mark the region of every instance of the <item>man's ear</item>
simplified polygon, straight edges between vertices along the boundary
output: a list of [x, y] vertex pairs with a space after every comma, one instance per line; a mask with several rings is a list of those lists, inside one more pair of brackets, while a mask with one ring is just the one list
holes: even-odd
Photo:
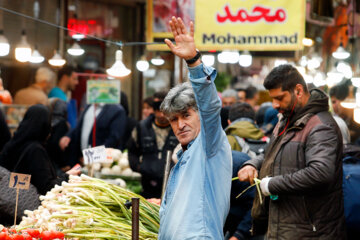
[[231, 125], [231, 121], [228, 119], [227, 121], [229, 125]]
[[301, 84], [297, 84], [295, 87], [295, 94], [297, 97], [301, 97], [303, 95], [304, 91], [304, 89], [302, 85]]

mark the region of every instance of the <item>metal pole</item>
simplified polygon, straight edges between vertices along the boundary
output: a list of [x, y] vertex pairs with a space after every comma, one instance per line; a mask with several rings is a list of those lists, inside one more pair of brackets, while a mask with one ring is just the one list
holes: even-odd
[[132, 240], [139, 240], [139, 198], [132, 198]]
[[168, 150], [167, 152], [165, 168], [163, 182], [162, 189], [162, 193], [161, 198], [162, 200], [166, 189], [168, 178], [170, 170], [170, 165], [171, 161], [172, 151]]

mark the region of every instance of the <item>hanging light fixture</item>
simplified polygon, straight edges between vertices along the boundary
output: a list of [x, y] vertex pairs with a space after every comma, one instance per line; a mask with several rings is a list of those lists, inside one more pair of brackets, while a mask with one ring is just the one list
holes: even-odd
[[248, 53], [250, 52], [246, 50], [240, 55], [239, 60], [239, 62], [240, 66], [245, 67], [249, 67], [252, 63], [252, 57], [250, 53]]
[[66, 60], [62, 58], [60, 54], [56, 51], [55, 52], [54, 56], [50, 59], [48, 60], [49, 64], [56, 67], [60, 67], [64, 65], [66, 62]]
[[148, 70], [149, 68], [149, 62], [147, 61], [145, 56], [143, 56], [140, 58], [141, 59], [137, 61], [136, 66], [139, 71], [143, 72]]
[[158, 54], [156, 57], [151, 59], [151, 63], [154, 65], [159, 66], [163, 65], [165, 63], [164, 59], [162, 59]]
[[355, 100], [353, 92], [354, 90], [353, 86], [350, 86], [349, 89], [349, 94], [347, 98], [341, 102], [340, 103], [341, 106], [345, 108], [354, 109], [356, 106], [356, 98]]
[[116, 60], [114, 64], [113, 64], [111, 68], [107, 69], [106, 71], [110, 76], [117, 77], [124, 77], [130, 74], [132, 72], [128, 69], [127, 69], [125, 65], [123, 64], [122, 59], [123, 54], [121, 50], [117, 50], [116, 53]]
[[203, 54], [205, 55], [202, 55], [201, 59], [204, 64], [204, 65], [209, 66], [213, 66], [215, 61], [215, 59], [214, 55], [207, 54]]
[[32, 50], [31, 50], [30, 46], [27, 41], [25, 30], [22, 30], [22, 34], [20, 44], [16, 47], [15, 52], [15, 56], [16, 60], [17, 60], [21, 62], [26, 62], [30, 60]]
[[85, 50], [81, 48], [79, 44], [76, 41], [67, 51], [70, 55], [75, 56], [80, 56], [80, 55], [84, 54]]
[[8, 41], [6, 37], [4, 36], [3, 31], [4, 30], [0, 30], [0, 56], [5, 56], [9, 54], [10, 46]]
[[347, 59], [350, 55], [350, 53], [343, 48], [342, 41], [339, 46], [336, 50], [336, 51], [332, 53], [332, 56], [336, 59], [342, 60]]
[[38, 64], [36, 63], [41, 63], [43, 62], [45, 58], [41, 55], [37, 49], [37, 46], [35, 46], [35, 49], [34, 49], [29, 61], [32, 63]]

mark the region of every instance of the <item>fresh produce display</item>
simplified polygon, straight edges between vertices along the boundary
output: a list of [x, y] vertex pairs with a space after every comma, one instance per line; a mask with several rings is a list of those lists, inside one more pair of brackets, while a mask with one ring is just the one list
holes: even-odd
[[149, 202], [140, 196], [118, 186], [104, 182], [105, 181], [84, 175], [79, 176], [71, 176], [68, 183], [63, 182], [61, 186], [56, 186], [44, 196], [41, 196], [42, 204], [37, 210], [31, 211], [26, 211], [22, 221], [16, 228], [19, 231], [30, 228], [39, 229], [40, 232], [47, 231], [59, 231], [65, 234], [65, 238], [88, 239], [131, 239], [131, 210], [127, 209], [124, 205], [126, 201], [130, 201], [134, 197], [140, 198], [139, 214], [140, 222], [140, 239], [146, 240], [157, 239], [157, 235], [159, 227], [159, 206]]
[[127, 177], [141, 177], [141, 173], [133, 172], [131, 169], [129, 165], [128, 154], [126, 151], [122, 152], [120, 150], [111, 148], [106, 148], [107, 156], [107, 160], [101, 163], [93, 163], [94, 171], [101, 172], [101, 174], [106, 175], [119, 175]]
[[3, 227], [5, 226], [0, 225], [0, 240], [13, 240], [11, 239], [18, 240], [47, 240], [64, 239], [65, 235], [63, 232], [57, 231], [44, 231], [40, 232], [39, 230], [35, 229], [31, 229], [31, 228], [18, 231], [16, 229], [8, 228]]

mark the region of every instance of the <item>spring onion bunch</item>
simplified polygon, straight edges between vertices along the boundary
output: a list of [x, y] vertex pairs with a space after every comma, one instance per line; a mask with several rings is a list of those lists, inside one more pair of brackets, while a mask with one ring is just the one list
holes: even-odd
[[125, 207], [124, 203], [135, 197], [140, 198], [139, 213], [140, 222], [139, 226], [140, 230], [140, 240], [146, 240], [157, 239], [157, 235], [159, 228], [159, 206], [149, 202], [142, 197], [118, 186], [107, 183], [99, 179], [89, 177], [85, 175], [78, 176], [70, 176], [69, 182], [63, 182], [61, 186], [56, 186], [44, 196], [40, 197], [42, 204], [36, 211], [26, 211], [22, 221], [16, 229], [35, 228], [42, 230], [59, 230], [66, 234], [66, 238], [87, 239], [131, 239], [131, 211]]

